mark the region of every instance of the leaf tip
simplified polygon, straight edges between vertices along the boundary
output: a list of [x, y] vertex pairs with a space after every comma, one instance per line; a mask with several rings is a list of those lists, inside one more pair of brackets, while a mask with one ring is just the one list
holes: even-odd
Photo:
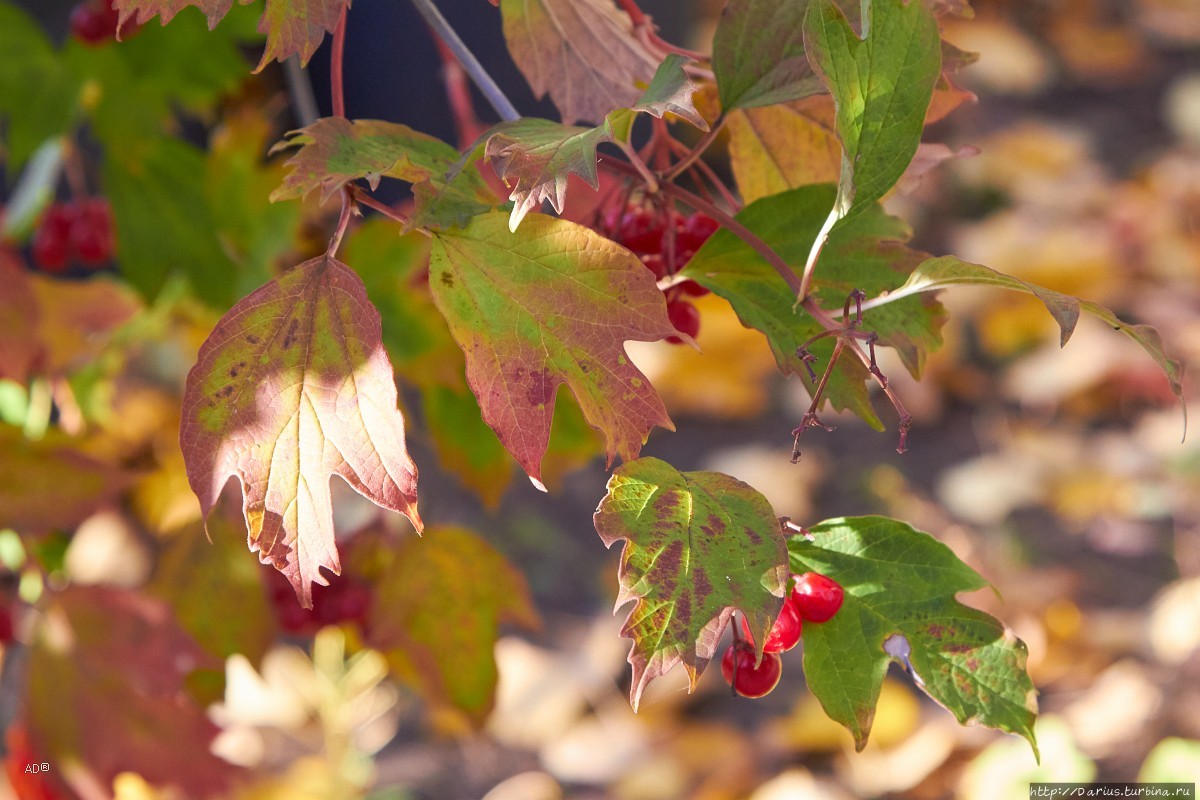
[[539, 478], [532, 475], [529, 475], [528, 477], [533, 486], [538, 490], [543, 493], [548, 493], [548, 489], [545, 485]]

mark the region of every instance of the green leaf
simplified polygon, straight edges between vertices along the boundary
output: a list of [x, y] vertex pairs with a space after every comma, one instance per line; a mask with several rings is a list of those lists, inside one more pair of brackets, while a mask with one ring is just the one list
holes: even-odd
[[710, 127], [695, 107], [693, 99], [697, 87], [683, 68], [688, 59], [678, 54], [672, 53], [667, 55], [656, 71], [653, 78], [643, 94], [629, 110], [647, 113], [661, 119], [668, 113], [675, 114], [699, 129], [707, 131]]
[[599, 123], [613, 110], [634, 105], [653, 78], [659, 63], [658, 58], [634, 35], [629, 17], [617, 9], [610, 0], [500, 0], [504, 36], [513, 59], [539, 99], [548, 93], [567, 125], [582, 121]]
[[165, 542], [152, 579], [146, 590], [148, 594], [160, 598], [170, 606], [177, 621], [206, 653], [222, 660], [239, 652], [257, 666], [273, 641], [275, 622], [262, 581], [263, 569], [246, 557], [239, 525], [223, 513], [217, 513], [207, 523], [207, 537], [200, 525], [189, 525]]
[[989, 584], [940, 541], [901, 522], [881, 517], [831, 519], [809, 528], [810, 537], [794, 535], [787, 542], [793, 573], [816, 572], [838, 581], [845, 591], [843, 606], [829, 622], [804, 624], [804, 670], [810, 689], [830, 717], [850, 730], [860, 751], [867, 743], [883, 678], [892, 660], [914, 671], [916, 684], [964, 724], [981, 724], [1025, 737], [1037, 753], [1033, 727], [1036, 716], [1036, 691], [1026, 672], [1027, 647], [995, 618], [957, 602], [956, 594], [986, 588]]
[[923, 2], [896, 0], [874, 0], [863, 5], [868, 11], [862, 25], [864, 36], [861, 40], [833, 0], [813, 0], [803, 25], [804, 41], [811, 63], [835, 99], [837, 131], [843, 147], [840, 187], [830, 218], [835, 221], [847, 219], [881, 198], [898, 181], [915, 153], [923, 130], [925, 115], [942, 68], [937, 24]]
[[713, 38], [713, 69], [716, 76], [722, 108], [727, 112], [737, 108], [748, 108], [792, 101], [823, 91], [822, 83], [814, 73], [805, 52], [803, 22], [811, 0], [730, 0], [722, 14]]
[[180, 436], [189, 482], [207, 518], [229, 477], [240, 479], [250, 549], [290, 579], [304, 607], [311, 607], [311, 583], [328, 584], [319, 569], [341, 573], [334, 537], [329, 481], [335, 473], [378, 506], [405, 514], [419, 530], [422, 524], [416, 510], [416, 469], [405, 450], [403, 418], [398, 410], [393, 371], [382, 345], [379, 315], [368, 299], [361, 281], [349, 268], [326, 255], [303, 263], [242, 300], [221, 319], [200, 350], [185, 387]]
[[369, 623], [368, 644], [384, 653], [395, 676], [412, 686], [438, 710], [458, 709], [474, 727], [482, 723], [493, 706], [497, 672], [493, 653], [500, 624], [511, 623], [534, 629], [540, 623], [523, 576], [498, 552], [476, 534], [461, 528], [443, 527], [428, 529], [422, 538], [409, 537], [398, 547], [384, 546], [377, 557], [384, 562], [373, 583], [378, 588]]
[[1145, 324], [1129, 324], [1122, 321], [1110, 310], [1100, 304], [1050, 290], [996, 271], [984, 266], [962, 261], [952, 255], [927, 259], [915, 269], [905, 284], [884, 297], [874, 301], [879, 305], [903, 300], [911, 295], [934, 291], [954, 285], [987, 285], [1031, 294], [1041, 300], [1060, 327], [1060, 345], [1065, 346], [1073, 333], [1081, 312], [1086, 311], [1135, 342], [1149, 354], [1167, 376], [1172, 392], [1183, 402], [1183, 364], [1165, 354], [1161, 337], [1156, 328]]
[[653, 425], [674, 429], [662, 402], [643, 374], [630, 362], [624, 350], [624, 341], [656, 341], [676, 332], [666, 316], [665, 302], [651, 275], [634, 255], [591, 230], [565, 220], [532, 213], [517, 232], [509, 232], [504, 214], [494, 211], [475, 218], [466, 229], [435, 232], [430, 262], [430, 284], [434, 299], [466, 357], [467, 381], [478, 399], [483, 417], [528, 475], [540, 485], [542, 458], [546, 450], [557, 388], [566, 382], [590, 424], [605, 433], [609, 464], [618, 453], [625, 461], [635, 458]]
[[[298, 55], [302, 66], [306, 64], [323, 40], [325, 34], [334, 30], [341, 16], [350, 7], [350, 0], [267, 0], [257, 29], [267, 37], [266, 47], [256, 71], [261, 71], [273, 58], [282, 61], [293, 55]], [[195, 6], [204, 14], [211, 30], [233, 7], [233, 0], [113, 0], [113, 7], [119, 11], [122, 26], [131, 19], [140, 25], [159, 15], [164, 25], [185, 7]], [[244, 4], [249, 0], [239, 0]]]
[[625, 464], [615, 471], [594, 517], [595, 528], [607, 547], [625, 539], [619, 570], [618, 608], [631, 600], [637, 600], [623, 627], [622, 635], [633, 640], [628, 660], [632, 667], [631, 703], [636, 711], [642, 694], [650, 682], [682, 662], [693, 690], [714, 652], [735, 608], [745, 615], [755, 642], [763, 642], [780, 610], [788, 578], [786, 548], [777, 518], [767, 500], [750, 486], [724, 474], [712, 472], [679, 472], [668, 463], [650, 457]]
[[[272, 152], [289, 147], [299, 147], [299, 151], [286, 163], [292, 171], [271, 197], [273, 201], [303, 197], [319, 188], [323, 204], [353, 180], [366, 179], [373, 189], [383, 176], [414, 183], [428, 181], [441, 188], [448, 188], [444, 176], [458, 165], [459, 153], [450, 145], [437, 138], [414, 130], [406, 125], [376, 120], [349, 120], [339, 117], [327, 117], [290, 134], [290, 138], [272, 147]], [[495, 204], [490, 192], [477, 174], [464, 170], [453, 183], [453, 191], [476, 201], [477, 210], [481, 211]]]
[[206, 160], [204, 152], [183, 141], [161, 137], [145, 141], [144, 146], [110, 153], [103, 163], [103, 189], [112, 206], [117, 236], [117, 256], [121, 276], [149, 299], [157, 296], [172, 274], [186, 274], [196, 294], [215, 308], [226, 308], [237, 298], [238, 270], [223, 249], [214, 232], [216, 225], [205, 194]]
[[[796, 349], [825, 328], [796, 305], [794, 293], [768, 262], [732, 233], [723, 229], [714, 234], [681, 272], [730, 302], [744, 325], [764, 332], [783, 374], [809, 375]], [[877, 204], [832, 234], [823, 251], [813, 287], [822, 307], [840, 309], [851, 291], [858, 287], [870, 296], [898, 288], [926, 255], [903, 245], [910, 232], [903, 222], [885, 214]], [[736, 218], [776, 251], [787, 263], [803, 264], [834, 195], [833, 187], [821, 185], [803, 187], [764, 198], [747, 206]], [[926, 355], [940, 346], [945, 314], [938, 302], [916, 303], [909, 301], [884, 315], [877, 308], [864, 316], [863, 329], [878, 332], [880, 344], [895, 348], [912, 374], [919, 377]], [[877, 429], [884, 427], [872, 408], [865, 383], [871, 378], [857, 358], [841, 358], [826, 389], [826, 397], [835, 409], [849, 409]], [[811, 348], [822, 366], [831, 353], [832, 344], [824, 340]]]
[[11, 177], [46, 140], [66, 133], [70, 128], [78, 111], [79, 82], [58, 56], [38, 23], [24, 11], [10, 3], [0, 3], [0, 50], [4, 55], [0, 60], [0, 120], [2, 124], [6, 167]]

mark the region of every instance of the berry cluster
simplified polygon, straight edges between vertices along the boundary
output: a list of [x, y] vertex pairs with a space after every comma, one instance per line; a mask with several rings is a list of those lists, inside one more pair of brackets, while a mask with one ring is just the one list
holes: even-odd
[[[663, 279], [680, 271], [703, 244], [720, 226], [706, 215], [696, 212], [686, 216], [647, 207], [639, 203], [632, 203], [617, 213], [611, 213], [606, 221], [613, 239], [636, 254], [657, 279]], [[704, 296], [709, 290], [688, 279], [665, 290], [668, 316], [673, 326], [682, 333], [693, 338], [697, 335], [700, 325], [699, 310], [686, 298]], [[672, 336], [666, 340], [677, 345], [683, 342], [681, 338]]]
[[118, 31], [119, 14], [113, 6], [112, 0], [84, 0], [73, 8], [69, 18], [69, 27], [74, 37], [88, 45], [96, 46], [115, 39]]
[[92, 269], [102, 267], [112, 259], [114, 247], [114, 241], [111, 209], [107, 201], [95, 197], [80, 201], [52, 204], [43, 215], [31, 243], [31, 256], [35, 264], [45, 272], [63, 273], [73, 261]]
[[779, 682], [782, 670], [781, 654], [796, 646], [800, 642], [803, 622], [820, 623], [831, 619], [841, 607], [844, 595], [843, 589], [836, 581], [817, 573], [810, 572], [796, 577], [794, 588], [785, 601], [779, 615], [767, 636], [763, 647], [764, 655], [760, 664], [755, 665], [755, 649], [749, 627], [744, 617], [741, 621], [742, 633], [725, 652], [722, 659], [722, 674], [737, 695], [752, 698], [762, 697], [771, 692]]
[[269, 596], [281, 629], [295, 636], [311, 636], [323, 627], [347, 622], [357, 626], [359, 630], [365, 629], [372, 599], [370, 587], [364, 583], [345, 574], [325, 587], [313, 585], [313, 609], [305, 609], [299, 603], [291, 583], [275, 569], [270, 569], [268, 580]]

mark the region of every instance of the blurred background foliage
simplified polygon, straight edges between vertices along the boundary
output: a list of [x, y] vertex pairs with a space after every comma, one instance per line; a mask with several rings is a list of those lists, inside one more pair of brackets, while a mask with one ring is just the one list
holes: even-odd
[[[833, 433], [807, 439], [803, 461], [790, 467], [791, 430], [808, 403], [804, 387], [777, 375], [768, 346], [713, 295], [702, 299], [701, 354], [660, 343], [629, 348], [665, 398], [680, 432], [654, 434], [646, 451], [688, 469], [720, 469], [752, 484], [795, 521], [884, 512], [934, 533], [1001, 590], [970, 600], [1009, 623], [1030, 647], [1029, 671], [1041, 691], [1040, 766], [1021, 741], [957, 723], [895, 672], [884, 685], [872, 742], [861, 755], [807, 694], [794, 656], [776, 692], [759, 702], [736, 699], [711, 675], [689, 696], [681, 673], [656, 683], [634, 716], [625, 697], [627, 645], [612, 614], [615, 558], [601, 547], [589, 519], [605, 480], [594, 437], [572, 403], [559, 402], [546, 498], [515, 474], [464, 388], [461, 359], [422, 286], [426, 243], [369, 220], [348, 236], [345, 252], [380, 308], [422, 478], [422, 516], [437, 524], [418, 548], [404, 526], [335, 482], [335, 510], [345, 569], [309, 614], [295, 607], [290, 588], [245, 551], [235, 502], [211, 519], [206, 542], [177, 443], [180, 390], [198, 347], [222, 311], [269, 276], [323, 248], [331, 207], [266, 201], [282, 172], [265, 150], [299, 122], [292, 99], [304, 83], [276, 64], [253, 77], [256, 8], [239, 6], [211, 33], [191, 8], [165, 28], [153, 22], [118, 44], [88, 47], [66, 35], [71, 2], [0, 0], [0, 117], [3, 121], [4, 241], [0, 254], [0, 722], [6, 730], [8, 797], [188, 798], [556, 799], [1024, 798], [1029, 780], [1196, 780], [1200, 775], [1200, 451], [1156, 366], [1137, 348], [1086, 319], [1064, 352], [1055, 325], [1035, 299], [967, 288], [945, 293], [951, 322], [919, 385], [896, 362], [883, 366], [916, 419], [908, 454], [848, 415]], [[979, 96], [925, 132], [952, 156], [887, 202], [915, 227], [915, 247], [951, 254], [1110, 306], [1126, 319], [1158, 326], [1172, 355], [1194, 364], [1200, 354], [1200, 9], [1195, 0], [975, 0], [976, 18], [948, 25], [946, 39], [981, 58], [960, 73], [962, 87]], [[407, 5], [358, 3], [349, 17], [348, 113], [405, 122], [454, 141], [436, 50]], [[46, 203], [73, 195], [110, 201], [118, 243], [112, 264], [53, 275], [31, 269], [29, 237]], [[540, 111], [504, 54], [497, 14], [481, 1], [445, 9], [527, 114]], [[644, 3], [672, 40], [706, 50], [721, 3]], [[328, 94], [321, 52], [308, 70], [319, 104]], [[719, 143], [712, 164], [728, 174]]]

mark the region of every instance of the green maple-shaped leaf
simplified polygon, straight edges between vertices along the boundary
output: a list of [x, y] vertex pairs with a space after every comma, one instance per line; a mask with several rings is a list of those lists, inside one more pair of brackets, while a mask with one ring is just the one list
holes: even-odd
[[222, 318], [202, 347], [185, 387], [180, 438], [190, 483], [207, 517], [229, 477], [238, 477], [244, 494], [243, 508], [250, 548], [288, 577], [305, 607], [311, 607], [311, 583], [327, 584], [319, 568], [341, 572], [334, 540], [329, 481], [335, 473], [378, 506], [405, 514], [419, 530], [422, 524], [416, 510], [416, 469], [406, 451], [392, 368], [382, 345], [380, 319], [353, 270], [324, 255], [302, 264], [243, 299]]
[[874, 0], [864, 4], [863, 39], [858, 38], [849, 21], [833, 0], [813, 0], [803, 24], [804, 45], [811, 62], [835, 100], [837, 130], [843, 149], [839, 192], [829, 219], [843, 221], [882, 197], [902, 175], [917, 149], [932, 94], [941, 72], [941, 53], [936, 21], [923, 2], [912, 0]]
[[849, 728], [860, 751], [867, 743], [882, 681], [892, 660], [914, 671], [918, 685], [964, 724], [981, 724], [1025, 737], [1037, 753], [1033, 727], [1037, 712], [1036, 692], [1025, 670], [1027, 647], [995, 618], [957, 602], [955, 595], [988, 587], [988, 583], [935, 538], [898, 521], [880, 517], [830, 519], [809, 529], [810, 538], [798, 534], [787, 541], [793, 573], [816, 572], [838, 581], [845, 591], [843, 606], [829, 622], [804, 624], [804, 669], [809, 688], [831, 718]]
[[[266, 47], [256, 70], [260, 70], [273, 59], [284, 60], [293, 55], [299, 55], [302, 65], [306, 64], [323, 40], [326, 33], [333, 31], [343, 13], [349, 9], [351, 0], [267, 0], [258, 27], [259, 31], [267, 37]], [[113, 0], [113, 6], [119, 12], [121, 26], [131, 20], [139, 24], [146, 22], [159, 15], [164, 25], [186, 6], [195, 6], [203, 12], [211, 29], [228, 13], [234, 0]], [[251, 0], [238, 0], [244, 5]]]
[[[349, 120], [339, 117], [323, 118], [295, 133], [272, 149], [295, 146], [301, 148], [287, 163], [291, 170], [280, 187], [271, 196], [272, 201], [302, 197], [319, 188], [323, 203], [337, 193], [344, 185], [358, 179], [366, 179], [374, 189], [382, 177], [389, 177], [415, 184], [429, 182], [436, 192], [449, 193], [456, 202], [464, 204], [474, 213], [487, 209], [496, 202], [476, 171], [461, 168], [458, 152], [446, 142], [401, 124], [375, 120]], [[455, 169], [454, 181], [449, 182], [445, 175]]]
[[[825, 90], [815, 73], [805, 52], [804, 19], [813, 0], [731, 0], [724, 9], [713, 39], [713, 67], [723, 108], [727, 111], [765, 106], [797, 100]], [[853, 16], [857, 14], [857, 2], [842, 3]]]
[[[744, 325], [765, 333], [782, 373], [807, 376], [808, 372], [796, 351], [811, 337], [825, 329], [795, 303], [794, 292], [767, 262], [739, 238], [721, 229], [695, 255], [682, 273], [729, 301]], [[899, 288], [927, 255], [903, 245], [910, 235], [907, 226], [875, 205], [832, 233], [823, 251], [813, 287], [818, 301], [825, 308], [840, 309], [851, 291], [859, 288], [869, 297]], [[803, 264], [835, 194], [831, 185], [806, 186], [757, 200], [745, 208], [736, 218], [768, 244], [789, 264]], [[931, 296], [919, 303], [911, 296], [891, 312], [875, 309], [864, 315], [863, 329], [878, 332], [880, 344], [895, 348], [914, 377], [920, 375], [927, 354], [941, 346], [940, 330], [945, 320], [944, 310]], [[826, 389], [826, 396], [836, 409], [850, 409], [877, 429], [883, 428], [868, 398], [866, 383], [871, 377], [856, 358], [842, 357]], [[826, 340], [811, 347], [819, 359], [818, 371], [830, 354], [833, 345]]]
[[494, 651], [500, 625], [507, 623], [532, 628], [540, 623], [523, 576], [497, 551], [476, 534], [458, 527], [430, 528], [420, 540], [412, 536], [398, 547], [381, 547], [377, 559], [382, 562], [372, 584], [378, 587], [368, 628], [368, 645], [383, 652], [397, 678], [414, 688], [439, 710], [458, 709], [472, 725], [481, 725], [493, 705], [497, 674]]
[[1181, 401], [1183, 397], [1183, 364], [1166, 354], [1161, 337], [1156, 328], [1145, 324], [1129, 324], [1122, 321], [1109, 309], [1099, 304], [1047, 289], [977, 264], [966, 262], [952, 256], [927, 259], [917, 266], [903, 286], [878, 301], [882, 304], [902, 300], [913, 295], [935, 291], [955, 285], [981, 285], [1008, 289], [1034, 295], [1042, 302], [1060, 327], [1060, 345], [1065, 346], [1073, 333], [1081, 313], [1086, 311], [1139, 345], [1149, 354], [1167, 377], [1172, 391]]
[[712, 472], [679, 472], [668, 463], [650, 457], [627, 463], [615, 471], [594, 516], [595, 528], [607, 547], [625, 539], [620, 562], [617, 607], [636, 599], [621, 634], [633, 640], [628, 660], [632, 667], [631, 702], [635, 710], [648, 683], [682, 662], [694, 689], [735, 609], [744, 613], [755, 641], [762, 643], [780, 609], [788, 577], [786, 548], [777, 518], [767, 500], [750, 486], [724, 474]]
[[[558, 213], [563, 211], [569, 175], [574, 173], [594, 188], [598, 188], [596, 147], [603, 142], [626, 142], [638, 111], [660, 118], [671, 112], [706, 130], [708, 125], [695, 109], [691, 98], [696, 88], [683, 69], [684, 58], [672, 53], [661, 64], [650, 85], [634, 105], [611, 112], [600, 126], [589, 128], [566, 125], [543, 119], [528, 117], [498, 124], [481, 136], [483, 156], [488, 159], [496, 173], [512, 190], [509, 198], [514, 202], [509, 224], [511, 230], [515, 230], [527, 213], [540, 208], [547, 199]], [[480, 151], [477, 145], [468, 157]]]
[[532, 213], [516, 233], [509, 231], [504, 213], [492, 212], [476, 217], [467, 228], [436, 232], [430, 260], [430, 284], [435, 301], [466, 357], [466, 376], [486, 421], [527, 474], [540, 485], [542, 456], [546, 453], [557, 388], [566, 382], [590, 424], [604, 433], [609, 464], [618, 453], [625, 460], [635, 459], [652, 426], [674, 428], [660, 399], [644, 375], [627, 359], [625, 341], [655, 341], [677, 333], [666, 316], [665, 302], [651, 275], [634, 255], [591, 230], [565, 220]]
[[548, 93], [567, 125], [582, 121], [599, 123], [613, 110], [632, 106], [652, 79], [661, 59], [634, 35], [629, 17], [609, 0], [500, 0], [504, 35], [512, 57], [539, 98]]

